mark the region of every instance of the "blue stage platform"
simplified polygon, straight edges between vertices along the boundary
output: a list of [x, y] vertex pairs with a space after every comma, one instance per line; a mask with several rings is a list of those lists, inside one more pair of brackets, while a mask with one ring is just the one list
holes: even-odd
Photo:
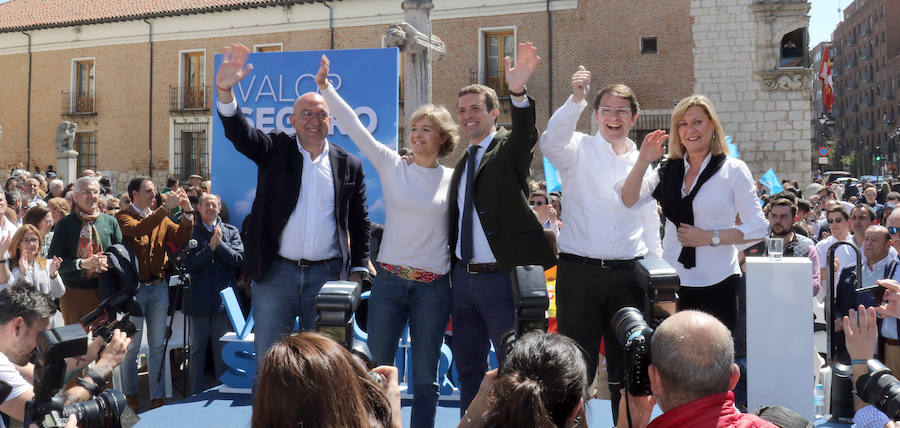
[[[248, 394], [227, 394], [219, 392], [217, 387], [177, 402], [140, 414], [141, 420], [135, 428], [157, 428], [161, 427], [174, 428], [193, 428], [220, 427], [241, 428], [250, 426], [252, 408]], [[595, 399], [588, 403], [588, 421], [590, 427], [611, 427], [612, 423], [609, 401]], [[436, 428], [449, 428], [456, 427], [459, 421], [459, 410], [457, 406], [440, 405], [437, 410]], [[409, 426], [411, 403], [406, 399], [403, 404], [403, 414], [404, 426]], [[657, 408], [655, 413], [660, 414]]]

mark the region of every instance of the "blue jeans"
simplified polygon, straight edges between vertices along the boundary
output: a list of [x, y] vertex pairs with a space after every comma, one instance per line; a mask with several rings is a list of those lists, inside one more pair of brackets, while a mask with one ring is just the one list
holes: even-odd
[[434, 427], [436, 407], [439, 398], [438, 367], [443, 337], [450, 315], [450, 289], [449, 274], [429, 283], [407, 280], [383, 269], [380, 265], [376, 265], [378, 273], [369, 298], [368, 315], [368, 346], [377, 365], [393, 365], [399, 339], [405, 325], [409, 322], [412, 347], [411, 354], [411, 380], [413, 396], [411, 427]]
[[300, 330], [305, 331], [314, 331], [317, 315], [315, 309], [315, 297], [326, 281], [339, 280], [342, 266], [341, 258], [336, 258], [324, 263], [310, 266], [301, 266], [276, 258], [271, 264], [261, 281], [252, 281], [251, 290], [255, 321], [254, 332], [254, 347], [257, 365], [257, 374], [261, 372], [262, 364], [266, 352], [274, 343], [293, 330], [295, 317], [300, 316]]
[[123, 392], [127, 395], [137, 395], [139, 390], [137, 366], [137, 358], [142, 338], [142, 331], [146, 322], [149, 349], [148, 364], [150, 380], [151, 399], [163, 399], [165, 395], [165, 380], [159, 377], [160, 365], [164, 360], [165, 332], [167, 323], [168, 301], [168, 282], [163, 280], [150, 285], [140, 285], [137, 290], [136, 299], [144, 315], [144, 318], [135, 317], [131, 318], [138, 330], [135, 334], [123, 361]]
[[222, 350], [225, 344], [218, 339], [233, 329], [227, 315], [223, 313], [212, 315], [189, 315], [190, 325], [190, 378], [192, 395], [204, 391], [205, 381], [204, 374], [205, 370], [206, 354], [210, 341], [212, 341], [214, 367], [216, 379], [222, 375], [226, 369], [222, 359]]
[[498, 360], [498, 364], [502, 364], [504, 357], [501, 344], [501, 339], [505, 333], [515, 328], [515, 310], [512, 297], [510, 273], [505, 270], [490, 273], [470, 274], [457, 262], [452, 269], [452, 302], [453, 338], [452, 347], [454, 363], [459, 375], [460, 387], [460, 411], [461, 417], [475, 397], [488, 366], [488, 356], [492, 341]]

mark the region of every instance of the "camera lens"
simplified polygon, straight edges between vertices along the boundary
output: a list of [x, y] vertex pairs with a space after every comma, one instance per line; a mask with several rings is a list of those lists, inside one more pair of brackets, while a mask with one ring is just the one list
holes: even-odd
[[632, 334], [636, 331], [642, 330], [649, 327], [642, 314], [639, 310], [633, 307], [625, 307], [616, 312], [613, 318], [612, 325], [615, 326], [614, 330], [620, 341], [624, 345]]
[[125, 407], [126, 401], [124, 395], [119, 391], [110, 389], [102, 392], [101, 395], [92, 400], [74, 404], [65, 407], [65, 411], [66, 415], [75, 414], [79, 423], [78, 426], [84, 428], [118, 428], [121, 426], [120, 421], [121, 414]]
[[[900, 418], [900, 382], [886, 368], [870, 374], [868, 381], [860, 389], [859, 381], [857, 387], [864, 401], [873, 405], [893, 420]], [[865, 377], [859, 380], [864, 381]]]

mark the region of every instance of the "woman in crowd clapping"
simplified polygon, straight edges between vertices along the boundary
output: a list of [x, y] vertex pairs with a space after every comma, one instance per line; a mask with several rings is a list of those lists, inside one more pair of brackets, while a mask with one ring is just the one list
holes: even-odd
[[[29, 224], [24, 224], [10, 239], [0, 241], [0, 252], [9, 251], [10, 259], [5, 263], [0, 263], [0, 280], [5, 286], [13, 283], [20, 279], [24, 279], [30, 285], [55, 299], [60, 297], [66, 292], [61, 278], [58, 274], [58, 270], [61, 260], [57, 257], [47, 260], [40, 256], [42, 237], [37, 228]], [[10, 271], [9, 265], [13, 266]]]
[[447, 108], [428, 104], [418, 108], [411, 117], [408, 129], [410, 147], [414, 155], [410, 164], [396, 152], [375, 140], [362, 124], [352, 109], [339, 95], [327, 79], [329, 60], [323, 55], [316, 81], [334, 117], [364, 155], [374, 165], [380, 176], [386, 207], [386, 222], [376, 265], [377, 275], [369, 300], [368, 313], [368, 344], [377, 364], [392, 364], [404, 326], [409, 321], [412, 349], [413, 390], [412, 427], [433, 427], [439, 392], [436, 376], [444, 333], [450, 314], [450, 257], [447, 239], [448, 206], [448, 191], [453, 170], [440, 165], [437, 160], [453, 151], [458, 139], [457, 128]]
[[[744, 162], [726, 155], [728, 150], [724, 138], [724, 131], [711, 101], [704, 96], [694, 95], [682, 99], [674, 109], [671, 122], [672, 135], [668, 145], [668, 159], [655, 171], [646, 173], [650, 164], [660, 159], [665, 151], [664, 144], [669, 137], [664, 131], [654, 131], [644, 139], [638, 160], [622, 186], [622, 199], [626, 206], [632, 206], [642, 198], [651, 196], [659, 201], [666, 219], [663, 256], [676, 269], [681, 281], [679, 308], [702, 310], [715, 316], [733, 331], [737, 317], [737, 286], [741, 275], [736, 246], [766, 237], [768, 224], [762, 212], [752, 175]], [[741, 219], [741, 225], [736, 226], [736, 217]]]

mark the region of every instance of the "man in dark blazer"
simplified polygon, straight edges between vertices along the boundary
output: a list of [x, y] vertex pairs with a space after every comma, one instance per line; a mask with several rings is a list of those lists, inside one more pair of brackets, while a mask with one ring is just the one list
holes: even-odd
[[277, 131], [266, 134], [248, 125], [236, 103], [232, 88], [252, 70], [252, 65], [246, 63], [250, 50], [239, 43], [225, 48], [223, 61], [216, 75], [219, 114], [227, 137], [239, 151], [258, 165], [257, 192], [250, 212], [243, 225], [245, 252], [244, 270], [252, 280], [252, 296], [255, 318], [255, 347], [257, 363], [261, 364], [265, 351], [283, 335], [292, 331], [295, 317], [300, 315], [300, 330], [312, 330], [316, 326], [315, 297], [325, 281], [345, 279], [361, 283], [369, 258], [369, 224], [366, 204], [364, 178], [360, 159], [327, 141], [330, 119], [327, 105], [319, 93], [306, 93], [296, 100], [290, 121], [296, 137]]
[[518, 265], [542, 265], [548, 268], [556, 264], [555, 256], [538, 221], [529, 206], [529, 169], [538, 135], [535, 126], [535, 102], [526, 95], [525, 84], [540, 60], [532, 43], [520, 43], [515, 67], [510, 68], [510, 59], [506, 58], [506, 78], [512, 102], [512, 130], [496, 129], [499, 102], [495, 90], [482, 85], [468, 85], [459, 91], [458, 111], [460, 130], [470, 140], [470, 147], [456, 166], [450, 188], [449, 244], [455, 260], [451, 275], [452, 285], [453, 356], [460, 378], [460, 410], [463, 415], [476, 394], [487, 367], [487, 356], [492, 341], [499, 361], [504, 359], [500, 338], [515, 326], [515, 313], [512, 297], [510, 270]]

